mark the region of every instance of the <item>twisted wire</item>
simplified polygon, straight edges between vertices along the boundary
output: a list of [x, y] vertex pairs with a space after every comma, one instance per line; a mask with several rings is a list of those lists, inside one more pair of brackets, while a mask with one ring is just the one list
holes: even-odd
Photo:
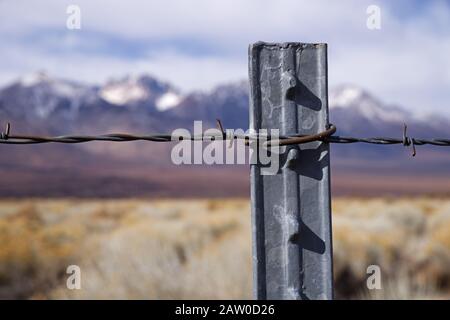
[[404, 146], [412, 146], [413, 150], [413, 157], [416, 153], [416, 146], [422, 145], [445, 146], [450, 146], [450, 139], [446, 138], [440, 138], [424, 139], [412, 138], [407, 136], [407, 126], [404, 125], [402, 138], [382, 137], [373, 137], [365, 138], [357, 137], [335, 136], [336, 127], [330, 124], [325, 131], [312, 135], [299, 135], [281, 136], [276, 140], [271, 140], [271, 136], [258, 134], [228, 135], [223, 127], [221, 122], [217, 119], [218, 128], [223, 134], [220, 136], [209, 134], [205, 134], [189, 136], [174, 136], [167, 134], [154, 134], [138, 135], [122, 133], [116, 133], [96, 135], [71, 135], [53, 136], [21, 135], [11, 134], [10, 124], [8, 123], [4, 132], [0, 132], [0, 144], [31, 144], [54, 143], [63, 143], [74, 144], [95, 141], [125, 142], [136, 141], [167, 142], [185, 140], [199, 141], [230, 140], [243, 139], [247, 141], [252, 140], [257, 140], [263, 138], [271, 144], [286, 145], [293, 145], [306, 143], [314, 141], [320, 141], [329, 143], [346, 144], [360, 143], [382, 145], [393, 145], [400, 144]]

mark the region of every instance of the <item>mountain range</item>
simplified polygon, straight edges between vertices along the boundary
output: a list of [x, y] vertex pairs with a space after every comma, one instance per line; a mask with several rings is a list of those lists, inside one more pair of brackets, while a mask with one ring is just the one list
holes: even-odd
[[[248, 84], [244, 81], [221, 85], [209, 91], [182, 92], [172, 85], [149, 75], [131, 76], [109, 81], [101, 85], [93, 85], [52, 77], [43, 71], [24, 76], [0, 89], [0, 122], [11, 122], [13, 133], [49, 135], [80, 134], [96, 134], [112, 132], [147, 133], [168, 133], [177, 128], [192, 129], [194, 120], [202, 120], [204, 129], [215, 126], [215, 119], [219, 118], [227, 128], [248, 128]], [[248, 194], [248, 166], [227, 166], [205, 167], [197, 166], [179, 167], [170, 163], [170, 146], [166, 144], [135, 142], [123, 144], [94, 142], [86, 144], [70, 145], [53, 144], [30, 146], [0, 145], [0, 172], [3, 182], [0, 186], [0, 196], [220, 196]], [[440, 147], [418, 147], [418, 156], [411, 160], [409, 149], [402, 150], [399, 146], [351, 145], [331, 145], [333, 189], [336, 193], [366, 194], [375, 193], [415, 193], [419, 192], [450, 193], [450, 150]], [[354, 85], [342, 85], [329, 90], [330, 121], [336, 125], [340, 136], [384, 136], [401, 137], [404, 122], [408, 124], [408, 135], [425, 138], [435, 137], [444, 138], [450, 136], [450, 120], [442, 115], [420, 116], [401, 106], [389, 105], [362, 88]], [[213, 188], [210, 181], [221, 179]]]

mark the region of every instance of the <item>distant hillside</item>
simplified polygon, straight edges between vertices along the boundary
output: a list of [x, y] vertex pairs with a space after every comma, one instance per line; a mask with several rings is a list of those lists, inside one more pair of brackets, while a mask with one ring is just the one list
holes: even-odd
[[[214, 127], [216, 117], [228, 128], [248, 129], [248, 90], [246, 82], [229, 83], [207, 92], [182, 93], [173, 86], [148, 75], [112, 80], [98, 87], [58, 78], [40, 72], [26, 76], [0, 89], [0, 121], [11, 121], [13, 132], [58, 135], [74, 133], [93, 134], [112, 132], [153, 133], [168, 133], [177, 128], [192, 129], [194, 120], [204, 120], [203, 128]], [[166, 196], [174, 194], [188, 196], [234, 196], [247, 194], [248, 184], [247, 166], [219, 166], [205, 171], [193, 166], [177, 167], [170, 163], [170, 144], [125, 143], [93, 143], [76, 145], [0, 146], [0, 171], [3, 182], [0, 188], [0, 196], [133, 196]], [[410, 159], [410, 150], [396, 146], [354, 145], [333, 145], [331, 154], [333, 182], [337, 192], [363, 194], [400, 191], [415, 192], [425, 189], [431, 192], [448, 193], [450, 189], [450, 149], [420, 147], [416, 158]], [[343, 85], [329, 90], [330, 119], [338, 128], [337, 134], [343, 136], [401, 136], [403, 123], [409, 124], [409, 135], [417, 137], [450, 137], [450, 120], [440, 115], [419, 116], [402, 107], [387, 105], [364, 89], [351, 85]], [[379, 179], [393, 181], [392, 190], [383, 188]], [[214, 188], [210, 185], [212, 178], [202, 179], [203, 174], [221, 179]], [[421, 177], [416, 186], [409, 182], [415, 177]]]

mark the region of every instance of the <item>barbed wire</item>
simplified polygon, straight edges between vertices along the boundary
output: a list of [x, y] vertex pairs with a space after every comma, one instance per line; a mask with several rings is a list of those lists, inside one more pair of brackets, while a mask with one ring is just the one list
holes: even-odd
[[222, 125], [221, 121], [217, 119], [217, 125], [222, 134], [221, 136], [210, 134], [193, 135], [185, 136], [162, 134], [135, 135], [131, 134], [117, 133], [94, 135], [71, 135], [55, 136], [19, 135], [11, 134], [11, 124], [7, 123], [5, 132], [0, 133], [0, 144], [31, 144], [54, 143], [64, 143], [73, 144], [97, 141], [122, 142], [139, 141], [164, 142], [168, 142], [184, 140], [201, 141], [229, 140], [244, 139], [248, 145], [250, 140], [257, 140], [262, 138], [267, 141], [267, 145], [293, 145], [306, 143], [314, 141], [320, 141], [328, 143], [346, 144], [361, 143], [383, 145], [391, 145], [400, 144], [404, 146], [412, 146], [412, 156], [416, 156], [416, 146], [421, 145], [446, 146], [450, 146], [450, 139], [444, 138], [422, 139], [412, 138], [407, 136], [407, 125], [404, 124], [402, 138], [380, 137], [374, 137], [366, 138], [335, 136], [333, 135], [336, 131], [336, 126], [330, 124], [325, 131], [312, 135], [301, 135], [279, 136], [278, 139], [271, 139], [270, 135], [254, 133], [248, 134], [237, 134], [229, 135]]
[[412, 146], [412, 156], [414, 157], [416, 154], [416, 146], [419, 145], [447, 146], [450, 146], [450, 139], [444, 138], [423, 139], [413, 138], [407, 136], [407, 126], [408, 125], [404, 124], [403, 129], [403, 135], [401, 139], [397, 138], [384, 137], [380, 137], [362, 138], [349, 137], [331, 136], [327, 137], [325, 141], [332, 143], [348, 144], [355, 143], [361, 143], [383, 145], [390, 145], [401, 144], [404, 146]]

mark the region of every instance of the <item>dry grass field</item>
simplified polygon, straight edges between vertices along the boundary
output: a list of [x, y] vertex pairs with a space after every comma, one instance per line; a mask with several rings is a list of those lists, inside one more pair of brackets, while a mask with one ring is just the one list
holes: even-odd
[[[100, 299], [113, 298], [163, 299], [168, 298], [188, 299], [251, 298], [251, 259], [250, 210], [248, 200], [88, 200], [68, 199], [62, 200], [27, 199], [23, 200], [0, 200], [0, 298], [65, 299]], [[426, 198], [402, 198], [398, 199], [374, 198], [336, 198], [333, 203], [334, 245], [336, 297], [360, 299], [450, 298], [450, 199]], [[366, 286], [366, 267], [371, 264], [380, 265], [382, 273], [382, 290], [368, 290]], [[73, 264], [81, 266], [81, 290], [69, 290], [66, 286], [66, 267]]]

